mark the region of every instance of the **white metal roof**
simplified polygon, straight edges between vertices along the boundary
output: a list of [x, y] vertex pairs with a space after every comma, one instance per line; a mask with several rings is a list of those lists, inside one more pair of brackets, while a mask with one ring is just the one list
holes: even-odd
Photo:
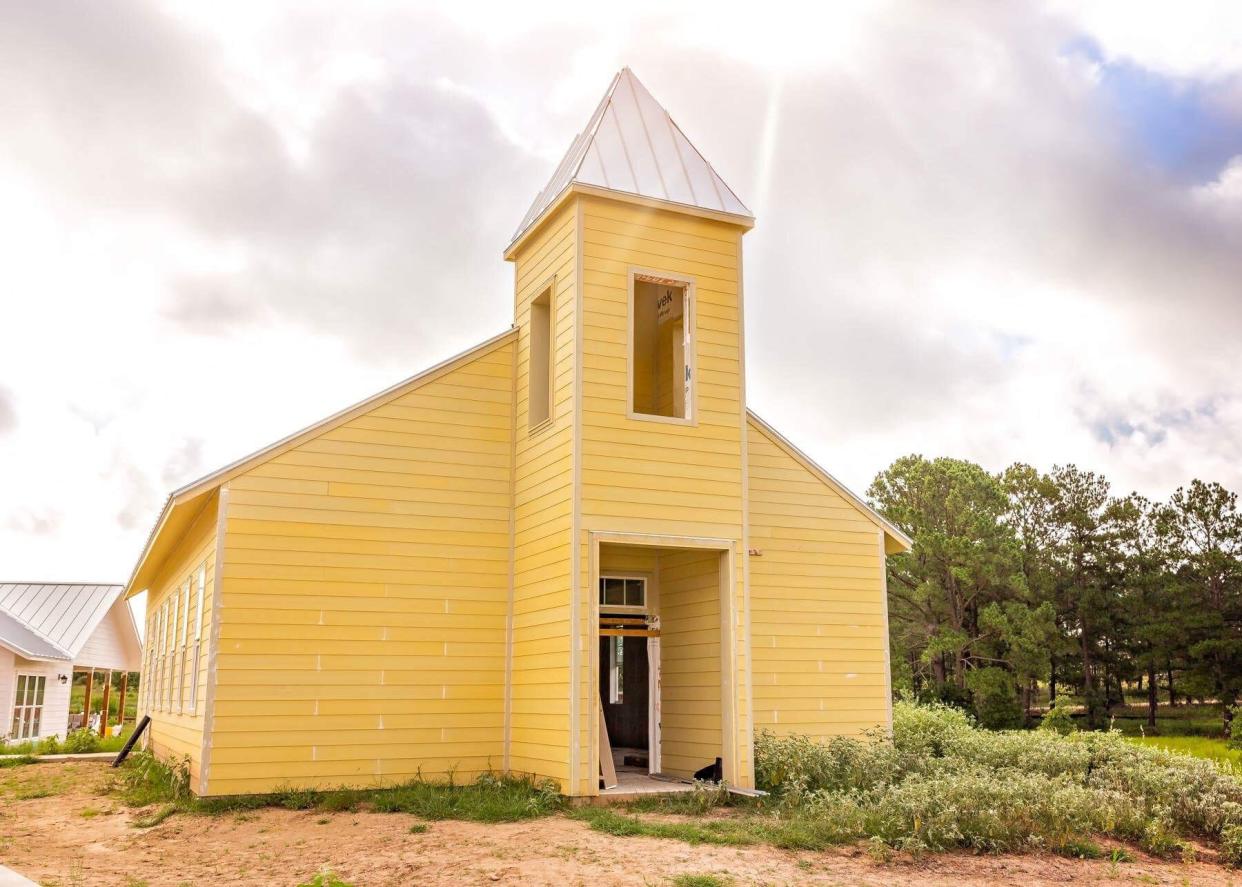
[[124, 589], [122, 585], [27, 583], [0, 583], [0, 644], [13, 647], [32, 643], [31, 637], [43, 643], [37, 650], [26, 650], [37, 658], [74, 659]]
[[753, 215], [688, 139], [667, 112], [627, 67], [618, 72], [583, 132], [577, 136], [546, 187], [537, 196], [512, 238], [511, 245], [518, 240], [571, 184], [578, 183], [752, 219]]

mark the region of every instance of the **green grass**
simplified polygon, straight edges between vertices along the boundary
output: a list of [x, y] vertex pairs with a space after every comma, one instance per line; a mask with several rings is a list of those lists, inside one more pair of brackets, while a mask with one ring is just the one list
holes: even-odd
[[1226, 740], [1201, 736], [1150, 736], [1146, 737], [1129, 737], [1130, 741], [1139, 745], [1161, 749], [1212, 761], [1235, 770], [1242, 776], [1242, 750], [1229, 748]]
[[11, 764], [0, 770], [0, 801], [6, 798], [14, 800], [28, 800], [55, 796], [68, 792], [74, 784], [70, 774], [58, 767], [33, 768], [26, 766], [15, 766]]
[[1199, 736], [1215, 738], [1223, 738], [1222, 718], [1218, 707], [1211, 705], [1185, 704], [1173, 707], [1159, 705], [1157, 711], [1157, 723], [1155, 728], [1147, 726], [1147, 707], [1143, 705], [1116, 706], [1110, 715], [1109, 725], [1127, 736], [1157, 735], [1166, 737], [1181, 736]]
[[709, 874], [682, 874], [673, 877], [670, 882], [673, 887], [727, 887], [732, 883], [731, 879]]
[[569, 817], [587, 823], [593, 830], [619, 837], [643, 836], [678, 840], [694, 845], [739, 846], [762, 843], [769, 832], [764, 823], [744, 820], [732, 821], [720, 819], [678, 822], [648, 819], [619, 812], [613, 808], [585, 806], [568, 812]]
[[330, 871], [324, 870], [316, 875], [308, 881], [300, 883], [297, 887], [353, 887]]
[[197, 799], [190, 791], [187, 766], [171, 767], [142, 752], [128, 759], [108, 791], [130, 807], [155, 808], [134, 821], [138, 827], [150, 827], [177, 813], [212, 815], [269, 807], [322, 812], [346, 812], [363, 809], [379, 812], [408, 813], [425, 820], [453, 819], [492, 823], [517, 821], [548, 815], [561, 809], [563, 802], [554, 785], [525, 778], [484, 775], [466, 785], [415, 780], [396, 786], [369, 790], [345, 789], [322, 791], [291, 787], [269, 794]]

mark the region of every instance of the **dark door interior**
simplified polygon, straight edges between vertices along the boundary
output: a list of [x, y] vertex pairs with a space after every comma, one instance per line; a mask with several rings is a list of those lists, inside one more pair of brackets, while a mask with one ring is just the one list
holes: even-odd
[[600, 691], [610, 742], [613, 748], [648, 749], [649, 683], [649, 668], [645, 637], [623, 637], [621, 674], [622, 678], [622, 702], [610, 703], [611, 647], [616, 637], [600, 637]]

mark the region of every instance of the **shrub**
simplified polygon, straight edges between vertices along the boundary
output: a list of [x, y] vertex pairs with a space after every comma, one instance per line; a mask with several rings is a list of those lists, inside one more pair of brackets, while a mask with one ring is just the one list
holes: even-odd
[[101, 743], [100, 737], [93, 731], [85, 729], [80, 729], [69, 732], [63, 745], [64, 752], [70, 754], [76, 754], [93, 753], [99, 751]]
[[1135, 841], [1157, 855], [1179, 853], [1189, 836], [1221, 841], [1223, 854], [1242, 854], [1242, 782], [1212, 762], [1130, 743], [1116, 733], [1058, 733], [1054, 723], [1042, 730], [996, 732], [977, 728], [965, 713], [944, 704], [920, 705], [903, 701], [894, 706], [893, 737], [819, 741], [797, 736], [757, 735], [755, 748], [756, 774], [760, 787], [774, 793], [779, 821], [767, 824], [767, 839], [782, 846], [811, 848], [864, 839], [911, 852], [965, 848], [993, 852], [1041, 847], [1069, 855], [1084, 855], [1095, 835]]
[[1015, 729], [1024, 725], [1025, 715], [1015, 689], [1012, 673], [1000, 668], [973, 669], [967, 676], [967, 684], [973, 695], [975, 713], [980, 725], [989, 729]]
[[1242, 824], [1227, 826], [1221, 833], [1221, 856], [1227, 863], [1236, 867], [1242, 866]]
[[1067, 735], [1077, 731], [1077, 725], [1072, 716], [1070, 709], [1073, 703], [1069, 697], [1062, 695], [1058, 697], [1040, 722], [1038, 729], [1045, 731], [1050, 731], [1062, 735]]

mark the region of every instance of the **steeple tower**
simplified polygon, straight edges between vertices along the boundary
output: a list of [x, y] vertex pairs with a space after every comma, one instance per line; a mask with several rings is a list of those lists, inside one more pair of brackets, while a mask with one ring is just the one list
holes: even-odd
[[[730, 785], [752, 785], [748, 685], [730, 677], [727, 688], [691, 711], [694, 688], [676, 682], [697, 681], [718, 687], [745, 656], [746, 438], [741, 257], [742, 237], [755, 223], [750, 211], [629, 69], [622, 69], [521, 222], [504, 256], [515, 263], [516, 404], [513, 619], [511, 693], [511, 768], [534, 773], [568, 744], [570, 756], [562, 778], [575, 794], [592, 792], [598, 772], [598, 639], [601, 569], [609, 569], [625, 540], [646, 539], [634, 557], [657, 558], [691, 586], [668, 580], [662, 618], [669, 638], [702, 630], [713, 646], [668, 643], [663, 765], [671, 772], [691, 772], [720, 756]], [[545, 663], [567, 653], [569, 671], [550, 671]], [[552, 637], [568, 617], [570, 635]]]

